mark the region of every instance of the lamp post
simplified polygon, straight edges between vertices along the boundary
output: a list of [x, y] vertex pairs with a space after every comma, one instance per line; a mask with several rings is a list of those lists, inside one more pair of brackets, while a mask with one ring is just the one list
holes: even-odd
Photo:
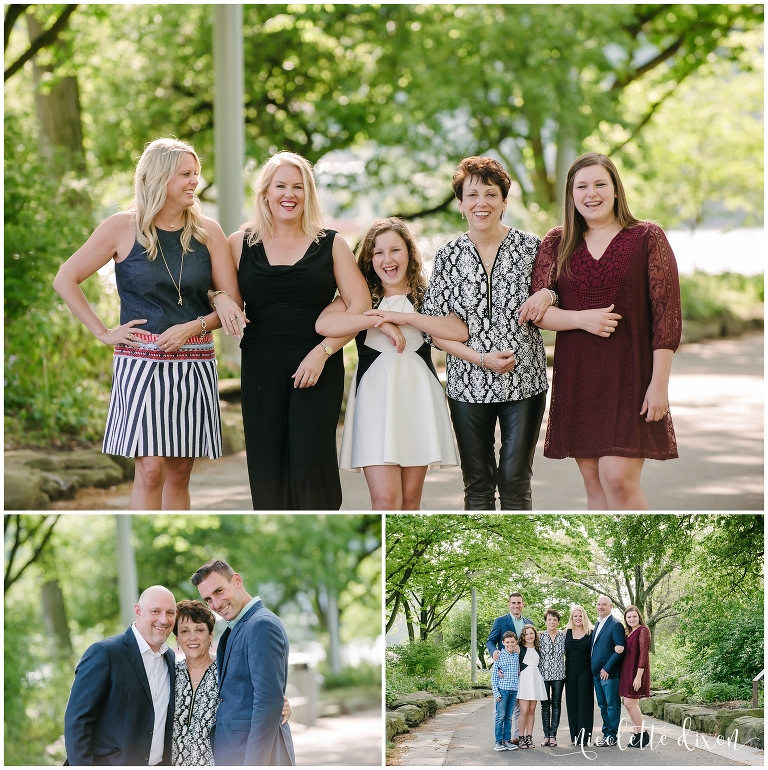
[[473, 585], [471, 588], [471, 657], [471, 682], [476, 685], [477, 679], [477, 604], [476, 589]]

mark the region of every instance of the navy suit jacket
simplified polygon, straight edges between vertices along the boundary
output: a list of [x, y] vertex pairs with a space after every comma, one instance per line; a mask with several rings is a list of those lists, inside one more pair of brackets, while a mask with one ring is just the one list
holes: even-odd
[[[65, 714], [65, 745], [68, 765], [148, 765], [154, 725], [154, 711], [148, 678], [133, 630], [129, 627], [125, 632], [91, 645], [83, 655], [75, 670], [75, 676]], [[175, 675], [175, 655], [169, 648], [164, 655], [170, 678], [170, 695], [165, 727], [165, 736], [162, 765], [170, 765], [174, 709]]]
[[[498, 617], [494, 622], [492, 629], [486, 642], [486, 647], [491, 655], [496, 650], [503, 650], [502, 635], [508, 631], [516, 632], [510, 613], [505, 615]], [[533, 625], [531, 620], [521, 616], [523, 623]]]
[[216, 716], [213, 737], [214, 758], [217, 765], [296, 765], [290, 727], [282, 722], [283, 698], [287, 684], [289, 643], [284, 626], [277, 616], [265, 608], [260, 599], [236, 625], [234, 629], [227, 629], [222, 636], [218, 646], [217, 660], [219, 676], [219, 704]]
[[613, 679], [619, 676], [621, 659], [623, 655], [615, 652], [614, 646], [619, 645], [625, 646], [626, 642], [624, 628], [611, 613], [607, 618], [599, 635], [595, 641], [595, 629], [591, 632], [592, 639], [591, 666], [593, 677], [598, 677], [602, 668], [609, 674], [609, 678]]

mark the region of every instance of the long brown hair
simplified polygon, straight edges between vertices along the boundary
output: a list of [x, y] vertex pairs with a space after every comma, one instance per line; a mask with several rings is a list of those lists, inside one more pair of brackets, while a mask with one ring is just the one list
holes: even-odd
[[528, 628], [533, 629], [534, 633], [534, 647], [538, 652], [540, 649], [539, 633], [533, 624], [525, 624], [521, 632], [519, 639], [519, 643], [521, 647], [525, 645], [525, 635]]
[[627, 615], [630, 611], [634, 611], [638, 614], [639, 622], [638, 627], [646, 625], [643, 619], [640, 609], [634, 605], [630, 605], [625, 609], [623, 614], [624, 618], [624, 624], [626, 628], [626, 632], [630, 633], [632, 629], [630, 627], [626, 619]]
[[562, 233], [557, 260], [557, 278], [565, 271], [570, 276], [570, 258], [588, 230], [586, 222], [581, 214], [576, 210], [573, 193], [574, 178], [577, 173], [584, 168], [594, 165], [601, 165], [607, 170], [612, 180], [616, 196], [614, 200], [614, 213], [621, 228], [632, 228], [640, 223], [631, 213], [628, 207], [625, 192], [616, 167], [608, 157], [599, 153], [585, 153], [575, 160], [568, 171], [565, 187]]
[[405, 277], [408, 282], [408, 293], [411, 297], [414, 310], [418, 311], [420, 305], [427, 286], [426, 276], [423, 267], [421, 254], [412, 235], [403, 221], [395, 217], [375, 221], [363, 239], [358, 249], [357, 262], [370, 290], [374, 308], [378, 306], [384, 297], [385, 291], [383, 285], [372, 264], [376, 238], [383, 233], [390, 231], [394, 232], [402, 238], [406, 245], [409, 259]]

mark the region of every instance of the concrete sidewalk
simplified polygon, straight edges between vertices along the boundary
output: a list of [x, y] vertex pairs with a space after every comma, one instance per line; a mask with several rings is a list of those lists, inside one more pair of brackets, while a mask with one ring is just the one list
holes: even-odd
[[[763, 376], [764, 334], [755, 332], [739, 338], [708, 341], [682, 346], [675, 355], [670, 385], [670, 399], [680, 458], [672, 461], [647, 461], [643, 471], [643, 486], [652, 510], [762, 510], [764, 506], [764, 447], [763, 424], [764, 380]], [[200, 459], [195, 463], [190, 488], [193, 509], [222, 510], [251, 510], [245, 452], [215, 460]], [[534, 510], [586, 510], [586, 495], [574, 460], [550, 460], [542, 456], [546, 424], [546, 416], [535, 453], [533, 487]], [[430, 471], [427, 475], [422, 502], [422, 510], [462, 510], [463, 490], [460, 468]], [[364, 474], [341, 471], [344, 510], [370, 510], [370, 500]], [[130, 486], [124, 485], [110, 495], [102, 492], [93, 508], [127, 508]]]
[[[652, 743], [643, 750], [626, 748], [633, 729], [626, 710], [622, 707], [622, 720], [618, 748], [580, 748], [569, 746], [567, 716], [564, 703], [558, 736], [560, 744], [555, 748], [540, 747], [542, 740], [540, 709], [537, 711], [533, 737], [536, 745], [535, 749], [510, 752], [494, 752], [493, 745], [494, 702], [491, 697], [450, 707], [416, 728], [398, 744], [401, 751], [398, 764], [402, 766], [580, 766], [584, 767], [607, 766], [764, 766], [764, 751], [732, 743], [718, 745], [715, 737], [690, 731], [683, 732], [681, 727], [645, 717], [647, 728], [652, 737]], [[601, 716], [596, 705], [594, 734], [600, 735]]]
[[380, 708], [348, 716], [316, 719], [314, 726], [292, 725], [292, 734], [297, 766], [381, 766], [383, 742], [382, 733], [382, 715]]

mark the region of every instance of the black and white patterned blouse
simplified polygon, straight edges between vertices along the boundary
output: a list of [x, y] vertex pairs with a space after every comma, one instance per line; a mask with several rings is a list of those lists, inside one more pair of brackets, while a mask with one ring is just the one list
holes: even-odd
[[547, 390], [545, 347], [538, 328], [532, 322], [519, 326], [517, 322], [517, 310], [528, 297], [533, 266], [541, 240], [535, 235], [511, 228], [501, 244], [490, 275], [486, 273], [477, 250], [467, 233], [441, 247], [436, 254], [430, 281], [420, 310], [424, 315], [445, 316], [452, 312], [467, 324], [470, 333], [466, 345], [477, 352], [513, 350], [517, 364], [511, 372], [502, 374], [491, 371], [447, 353], [447, 395], [455, 400], [472, 403], [493, 403], [525, 399]]
[[212, 663], [204, 673], [194, 693], [185, 660], [176, 663], [175, 703], [172, 748], [172, 764], [176, 766], [211, 766], [215, 765], [210, 736], [218, 704], [218, 678], [216, 662]]
[[562, 680], [566, 679], [565, 658], [565, 643], [566, 635], [564, 631], [557, 631], [554, 642], [552, 640], [547, 630], [541, 632], [539, 636], [540, 646], [540, 654], [539, 669], [545, 681]]

